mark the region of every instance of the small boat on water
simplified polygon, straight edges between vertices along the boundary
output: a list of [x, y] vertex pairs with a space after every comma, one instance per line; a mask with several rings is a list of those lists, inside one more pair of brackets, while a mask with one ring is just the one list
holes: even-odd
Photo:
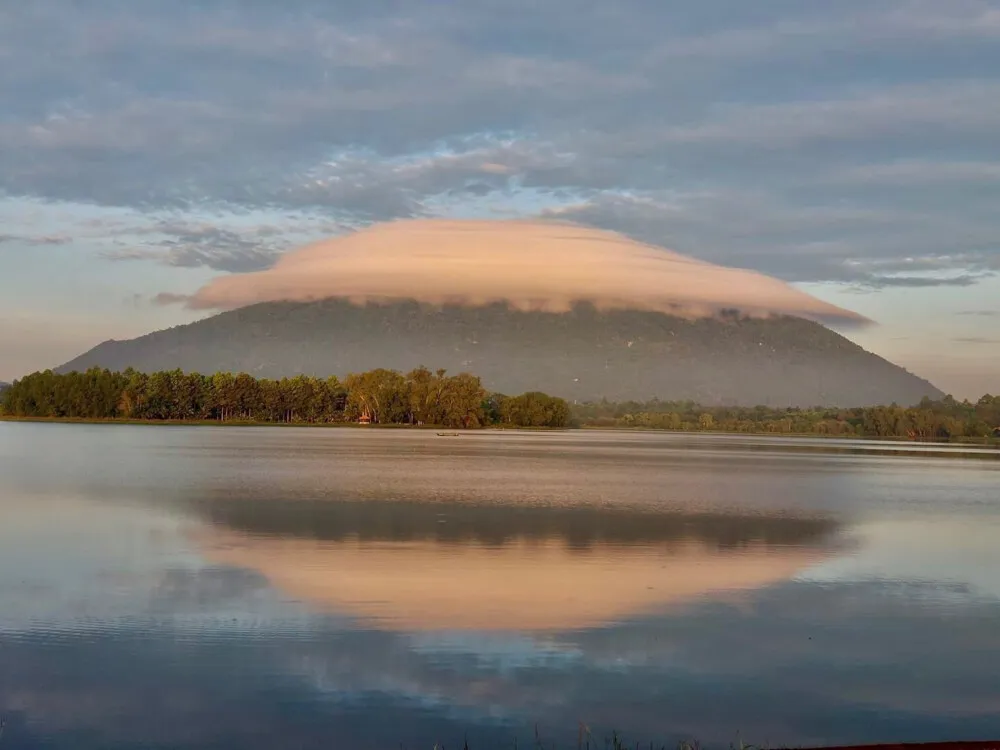
[[460, 433], [456, 432], [436, 432], [437, 436], [448, 437], [455, 437], [460, 436]]

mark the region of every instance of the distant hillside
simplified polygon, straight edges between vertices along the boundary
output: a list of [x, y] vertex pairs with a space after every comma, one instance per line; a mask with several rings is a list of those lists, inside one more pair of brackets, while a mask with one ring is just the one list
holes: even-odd
[[937, 388], [816, 323], [796, 318], [687, 320], [659, 313], [632, 311], [600, 312], [584, 304], [565, 314], [512, 311], [505, 306], [428, 308], [411, 301], [385, 306], [355, 306], [339, 299], [308, 303], [264, 303], [224, 313], [195, 323], [157, 332], [129, 341], [108, 341], [57, 369], [62, 372], [98, 366], [116, 369], [131, 367], [146, 371], [179, 368], [190, 372], [245, 371], [261, 378], [303, 373], [324, 376], [388, 367], [405, 371], [420, 366], [476, 373], [490, 390], [515, 393], [538, 389], [573, 400], [645, 400], [655, 397], [712, 404], [823, 405], [855, 406], [892, 403], [909, 404], [943, 395]]
[[1, 394], [6, 390], [11, 387], [11, 384], [6, 382], [0, 381], [0, 394]]

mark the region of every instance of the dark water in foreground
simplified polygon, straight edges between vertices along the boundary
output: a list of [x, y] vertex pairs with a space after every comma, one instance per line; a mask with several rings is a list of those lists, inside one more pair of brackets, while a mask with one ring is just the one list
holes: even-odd
[[431, 748], [435, 741], [478, 748], [529, 746], [536, 722], [546, 741], [575, 748], [578, 722], [587, 722], [597, 737], [616, 726], [634, 740], [694, 738], [723, 747], [738, 739], [770, 745], [1000, 738], [1000, 455], [983, 451], [849, 442], [617, 433], [437, 435], [397, 431], [0, 424], [0, 713], [7, 721], [0, 748]]

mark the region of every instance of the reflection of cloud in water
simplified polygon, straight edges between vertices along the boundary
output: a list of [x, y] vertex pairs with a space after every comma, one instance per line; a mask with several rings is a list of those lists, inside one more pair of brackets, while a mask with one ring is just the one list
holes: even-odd
[[216, 562], [256, 570], [289, 595], [393, 629], [430, 630], [546, 630], [591, 627], [713, 593], [753, 589], [786, 579], [825, 556], [835, 524], [827, 519], [784, 516], [656, 513], [645, 510], [378, 501], [280, 501], [218, 496], [202, 502], [200, 510], [215, 526], [199, 538], [207, 556]]
[[[317, 625], [290, 632], [265, 626], [253, 632], [175, 629], [162, 622], [153, 631], [130, 619], [114, 630], [62, 634], [55, 642], [29, 637], [0, 639], [0, 704], [8, 713], [8, 737], [11, 747], [107, 748], [153, 741], [172, 747], [331, 747], [331, 743], [355, 748], [430, 747], [436, 741], [459, 746], [466, 734], [472, 747], [510, 746], [515, 731], [524, 740], [537, 720], [545, 737], [562, 746], [575, 742], [575, 722], [584, 717], [598, 733], [609, 727], [627, 728], [633, 739], [672, 741], [690, 736], [723, 747], [737, 735], [776, 745], [807, 746], [829, 743], [981, 738], [1000, 734], [1000, 707], [993, 656], [1000, 648], [999, 605], [973, 599], [941, 609], [889, 594], [878, 584], [833, 584], [822, 588], [792, 583], [749, 594], [742, 607], [705, 601], [663, 617], [652, 617], [594, 630], [552, 635], [551, 644], [571, 649], [575, 658], [509, 667], [475, 659], [476, 644], [469, 653], [412, 649], [411, 637], [391, 632], [349, 631]], [[511, 723], [497, 726], [498, 715]]]
[[[1000, 736], [1000, 707], [995, 654], [1000, 653], [1000, 604], [988, 579], [997, 568], [995, 469], [980, 462], [824, 457], [708, 449], [725, 438], [623, 435], [607, 448], [608, 435], [505, 434], [446, 441], [424, 433], [222, 428], [205, 430], [17, 425], [19, 441], [4, 443], [0, 523], [0, 711], [8, 721], [1, 748], [233, 747], [364, 748], [453, 746], [507, 747], [531, 737], [534, 722], [557, 747], [574, 746], [578, 719], [600, 729], [627, 728], [632, 739], [673, 741], [690, 736], [723, 748], [737, 735], [773, 746]], [[641, 618], [629, 615], [605, 626], [540, 632], [364, 629], [352, 618], [290, 604], [254, 567], [207, 566], [182, 532], [192, 519], [245, 542], [294, 542], [298, 549], [413, 546], [524, 556], [534, 545], [581, 573], [589, 563], [642, 554], [668, 565], [813, 554], [824, 559], [787, 582], [745, 591], [735, 598], [711, 593]], [[840, 556], [843, 528], [860, 547]]]
[[[775, 547], [749, 537], [728, 549], [721, 549], [717, 538], [698, 538], [696, 518], [687, 539], [676, 533], [665, 546], [651, 541], [627, 546], [606, 541], [591, 542], [584, 553], [556, 536], [512, 539], [499, 547], [472, 540], [460, 543], [421, 538], [405, 541], [367, 541], [350, 535], [334, 541], [275, 535], [261, 536], [217, 528], [199, 537], [207, 556], [215, 562], [257, 570], [278, 588], [299, 599], [377, 623], [380, 627], [408, 630], [546, 630], [594, 627], [709, 594], [754, 589], [787, 579], [824, 556], [819, 545]], [[812, 540], [819, 542], [817, 529], [812, 529]]]

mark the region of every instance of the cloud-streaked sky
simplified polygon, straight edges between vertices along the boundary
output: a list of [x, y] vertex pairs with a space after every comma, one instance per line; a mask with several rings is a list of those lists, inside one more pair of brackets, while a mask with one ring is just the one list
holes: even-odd
[[124, 338], [194, 319], [199, 313], [152, 303], [157, 294], [188, 295], [221, 274], [264, 269], [289, 249], [375, 221], [417, 217], [506, 218], [554, 217], [615, 231], [710, 262], [764, 272], [880, 323], [849, 336], [962, 397], [1000, 387], [1000, 0], [705, 0], [697, 4], [677, 0], [408, 2], [165, 0], [33, 0], [0, 8], [0, 380], [60, 363], [105, 338]]

